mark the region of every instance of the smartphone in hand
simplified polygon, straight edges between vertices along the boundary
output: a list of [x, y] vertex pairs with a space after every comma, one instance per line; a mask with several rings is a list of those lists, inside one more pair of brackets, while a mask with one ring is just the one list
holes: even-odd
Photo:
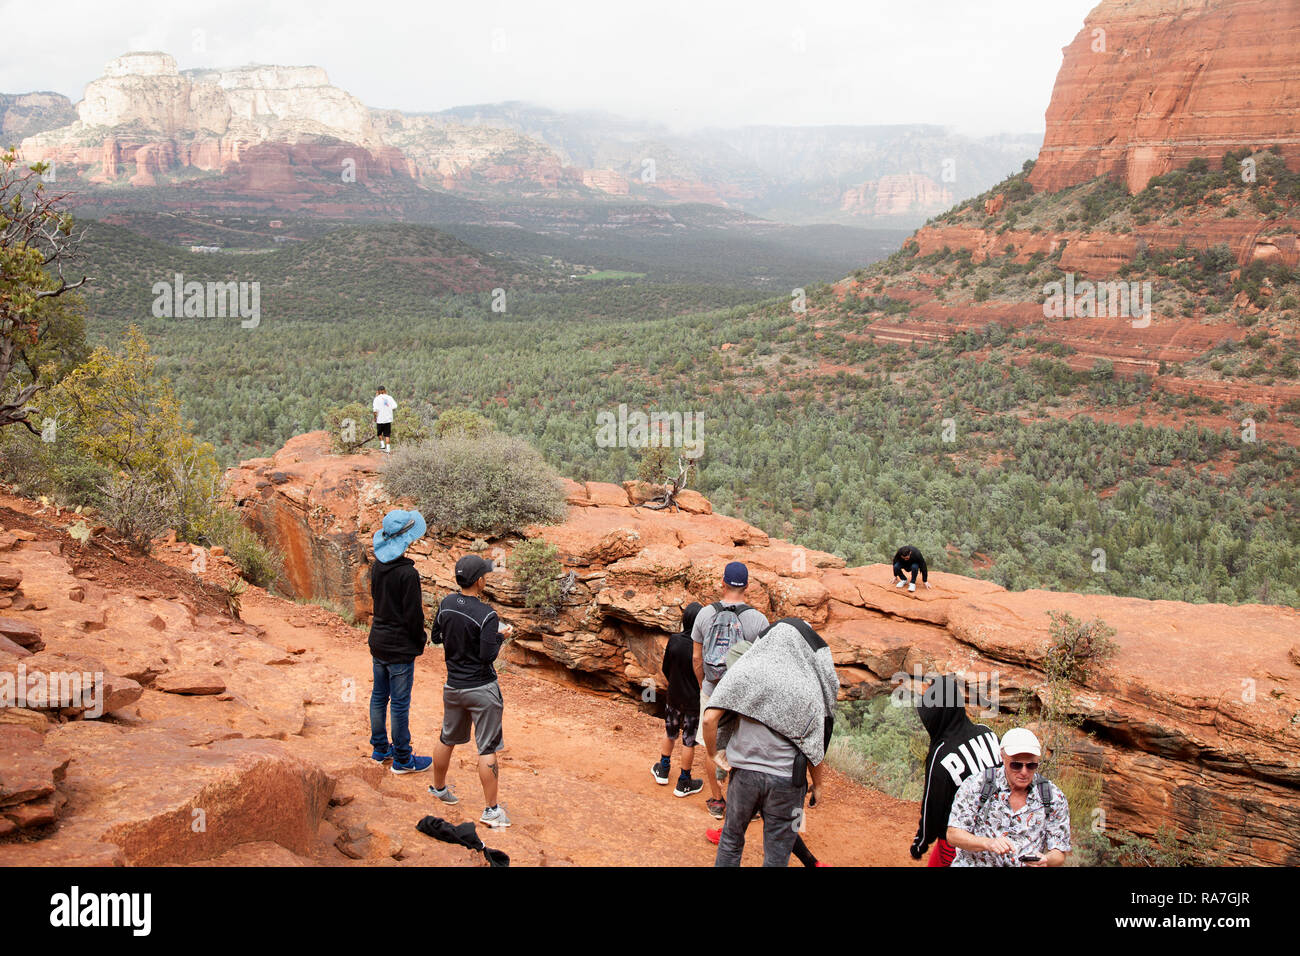
[[1035, 863], [1040, 861], [1041, 857], [1037, 855], [1031, 854], [1029, 855], [1021, 856], [1019, 860], [1023, 863]]

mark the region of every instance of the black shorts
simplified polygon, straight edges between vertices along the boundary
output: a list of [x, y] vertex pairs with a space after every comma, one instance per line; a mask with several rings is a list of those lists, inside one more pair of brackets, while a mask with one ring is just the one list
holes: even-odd
[[699, 718], [699, 712], [693, 709], [684, 711], [669, 704], [665, 704], [665, 732], [668, 739], [675, 739], [680, 731], [683, 746], [687, 748], [696, 746], [696, 735]]
[[392, 429], [392, 423], [376, 423], [377, 437], [391, 437]]

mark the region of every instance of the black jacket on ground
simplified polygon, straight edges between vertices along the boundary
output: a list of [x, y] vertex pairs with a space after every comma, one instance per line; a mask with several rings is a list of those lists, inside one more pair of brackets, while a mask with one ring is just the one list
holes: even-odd
[[920, 571], [923, 582], [928, 582], [928, 569], [925, 559], [919, 550], [912, 546], [904, 546], [895, 553], [892, 562], [896, 567], [900, 565], [908, 569], [915, 565], [919, 566]]
[[442, 600], [431, 631], [431, 642], [444, 645], [446, 654], [447, 686], [457, 690], [479, 687], [494, 682], [497, 678], [493, 665], [504, 639], [500, 633], [500, 623], [496, 612], [488, 605], [475, 597], [459, 593], [451, 593]]
[[370, 569], [370, 574], [373, 615], [368, 641], [372, 657], [386, 663], [400, 663], [411, 661], [423, 653], [425, 645], [425, 624], [419, 575], [411, 558], [402, 556], [390, 562], [374, 561]]
[[999, 739], [986, 725], [973, 723], [966, 715], [964, 687], [951, 675], [942, 675], [927, 690], [917, 707], [919, 718], [931, 737], [925, 768], [925, 782], [921, 817], [911, 851], [914, 858], [919, 858], [934, 841], [945, 836], [953, 800], [962, 782], [987, 768], [1001, 764]]
[[683, 610], [682, 632], [670, 637], [665, 649], [661, 670], [668, 682], [668, 704], [686, 714], [699, 709], [700, 685], [693, 666], [694, 643], [691, 636], [695, 618], [701, 608], [697, 604]]

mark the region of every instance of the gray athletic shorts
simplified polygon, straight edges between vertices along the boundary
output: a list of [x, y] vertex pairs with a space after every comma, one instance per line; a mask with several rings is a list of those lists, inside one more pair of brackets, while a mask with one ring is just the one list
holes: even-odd
[[488, 755], [503, 749], [502, 725], [503, 701], [499, 685], [496, 681], [476, 688], [456, 689], [444, 685], [444, 717], [440, 740], [444, 745], [452, 746], [467, 743], [470, 739], [472, 727], [479, 755]]

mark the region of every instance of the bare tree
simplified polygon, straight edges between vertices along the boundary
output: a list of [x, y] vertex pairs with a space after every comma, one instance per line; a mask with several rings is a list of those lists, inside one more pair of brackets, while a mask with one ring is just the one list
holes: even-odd
[[678, 474], [662, 485], [663, 492], [642, 505], [650, 510], [661, 510], [671, 507], [674, 511], [678, 511], [677, 497], [685, 488], [692, 469], [693, 462], [684, 457], [678, 457]]
[[87, 283], [89, 276], [70, 281], [64, 272], [76, 258], [85, 231], [75, 233], [72, 217], [62, 207], [67, 194], [53, 195], [47, 192], [44, 178], [50, 167], [44, 163], [24, 165], [12, 149], [0, 154], [0, 427], [19, 423], [35, 434], [40, 432], [28, 421], [29, 403], [42, 387], [35, 377], [26, 385], [15, 383], [15, 368], [22, 360], [23, 350], [36, 344], [40, 331], [38, 303], [60, 296]]

